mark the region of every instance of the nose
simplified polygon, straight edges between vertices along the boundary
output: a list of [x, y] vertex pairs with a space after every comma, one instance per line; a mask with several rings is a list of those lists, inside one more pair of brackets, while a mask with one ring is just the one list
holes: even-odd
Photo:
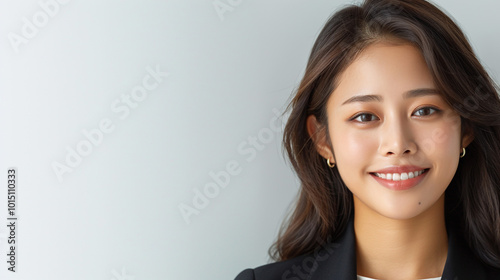
[[384, 122], [381, 127], [380, 140], [379, 153], [383, 156], [396, 157], [415, 154], [417, 150], [417, 145], [414, 139], [414, 137], [409, 124], [404, 118], [386, 118]]

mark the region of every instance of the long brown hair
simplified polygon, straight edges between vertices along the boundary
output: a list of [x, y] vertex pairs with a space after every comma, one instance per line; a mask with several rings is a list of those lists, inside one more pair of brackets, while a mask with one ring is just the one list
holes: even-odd
[[461, 117], [462, 133], [466, 130], [473, 132], [474, 139], [467, 149], [467, 156], [461, 159], [456, 173], [445, 194], [445, 208], [447, 223], [454, 221], [461, 229], [472, 250], [486, 263], [500, 268], [500, 101], [497, 87], [479, 62], [462, 31], [450, 18], [435, 6], [423, 0], [366, 0], [361, 6], [348, 6], [337, 12], [328, 20], [313, 46], [304, 76], [296, 93], [288, 108], [291, 112], [284, 131], [284, 147], [301, 183], [301, 188], [294, 210], [283, 225], [277, 240], [269, 252], [273, 260], [285, 260], [314, 251], [324, 241], [336, 239], [343, 231], [353, 211], [353, 199], [336, 168], [329, 168], [317, 151], [306, 127], [307, 116], [314, 115], [327, 131], [326, 105], [328, 98], [335, 88], [339, 75], [357, 56], [367, 46], [378, 41], [395, 39], [412, 44], [420, 50], [437, 86], [443, 97]]

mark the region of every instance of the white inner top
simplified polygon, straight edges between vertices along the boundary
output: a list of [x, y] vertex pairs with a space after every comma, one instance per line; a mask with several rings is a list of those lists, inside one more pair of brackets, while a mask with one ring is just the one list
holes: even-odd
[[[358, 280], [377, 280], [375, 279], [366, 277], [360, 276], [358, 274], [357, 279]], [[441, 277], [435, 277], [437, 278], [433, 278], [421, 279], [419, 280], [441, 280]]]

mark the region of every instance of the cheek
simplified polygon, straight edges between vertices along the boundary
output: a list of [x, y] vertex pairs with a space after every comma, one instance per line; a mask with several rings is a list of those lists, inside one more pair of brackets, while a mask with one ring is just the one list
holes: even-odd
[[458, 164], [461, 145], [460, 130], [460, 125], [447, 125], [444, 123], [443, 125], [437, 126], [431, 129], [427, 130], [426, 137], [419, 145], [426, 158], [435, 164], [435, 173], [440, 175], [438, 180], [449, 183], [456, 171]]
[[330, 134], [330, 135], [334, 149], [335, 158], [339, 169], [342, 173], [342, 169], [351, 171], [359, 171], [362, 166], [377, 152], [378, 142], [378, 137], [372, 133], [370, 133], [357, 129], [351, 129], [337, 125], [335, 132]]
[[459, 156], [460, 148], [460, 123], [456, 124], [457, 123], [452, 124], [448, 122], [440, 122], [433, 126], [429, 127], [417, 127], [414, 132], [414, 134], [419, 136], [417, 142], [420, 150], [428, 156], [441, 158], [444, 156], [447, 158]]

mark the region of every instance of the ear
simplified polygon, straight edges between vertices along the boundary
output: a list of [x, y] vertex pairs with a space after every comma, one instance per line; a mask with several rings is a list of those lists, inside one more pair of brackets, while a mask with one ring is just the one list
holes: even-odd
[[326, 159], [330, 159], [330, 162], [334, 163], [333, 151], [332, 151], [330, 146], [327, 140], [326, 130], [324, 126], [319, 123], [314, 115], [310, 115], [307, 119], [307, 130], [309, 135], [315, 146], [317, 151], [322, 157]]
[[462, 148], [466, 148], [474, 139], [474, 135], [472, 129], [465, 129], [464, 135], [462, 137], [461, 145]]

